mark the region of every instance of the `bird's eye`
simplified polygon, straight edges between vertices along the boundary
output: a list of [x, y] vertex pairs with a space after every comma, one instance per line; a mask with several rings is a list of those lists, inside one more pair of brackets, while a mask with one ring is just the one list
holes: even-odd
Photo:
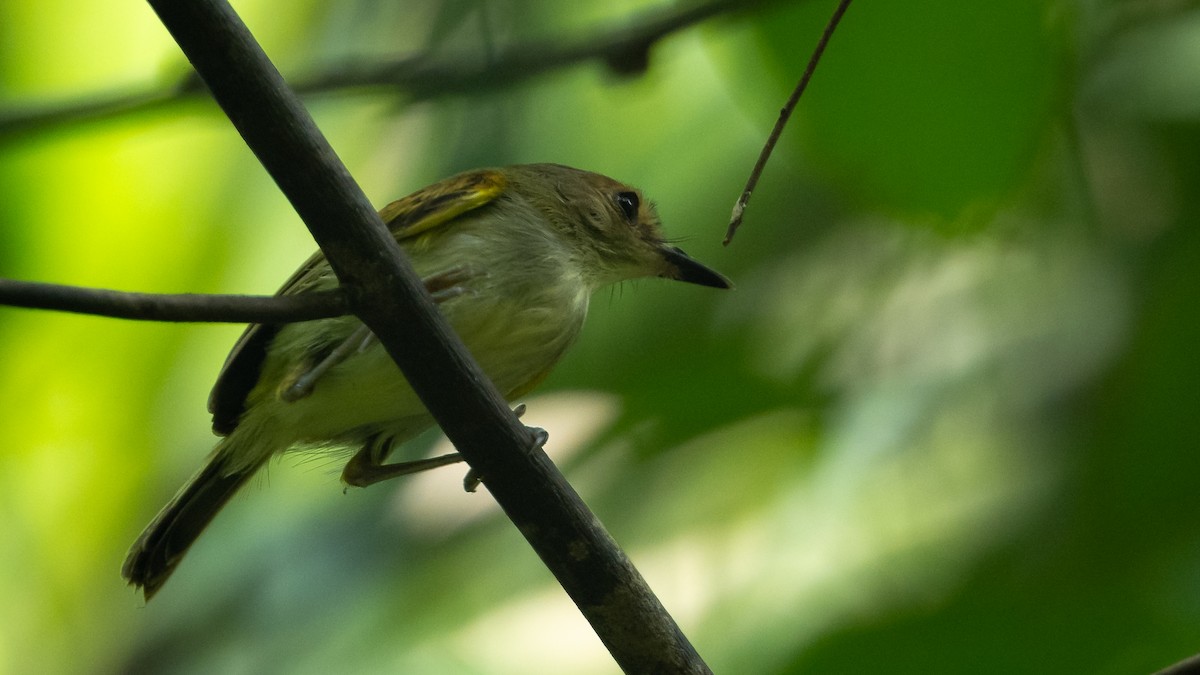
[[632, 223], [637, 221], [640, 203], [637, 193], [629, 191], [617, 193], [615, 200], [623, 215]]

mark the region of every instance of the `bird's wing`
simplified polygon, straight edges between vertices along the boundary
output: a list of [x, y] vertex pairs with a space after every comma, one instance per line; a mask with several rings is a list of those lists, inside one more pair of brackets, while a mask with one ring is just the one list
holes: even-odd
[[[496, 170], [476, 170], [459, 174], [430, 185], [408, 196], [390, 203], [378, 212], [380, 217], [399, 241], [415, 237], [452, 221], [463, 214], [492, 202], [503, 193], [507, 183], [503, 173]], [[234, 430], [245, 409], [246, 397], [258, 382], [269, 346], [283, 325], [277, 324], [251, 324], [234, 345], [219, 374], [209, 397], [208, 408], [213, 415], [213, 429], [217, 434], [226, 435]], [[318, 251], [303, 264], [278, 291], [278, 296], [301, 293], [321, 287], [332, 287], [336, 282], [322, 252]]]

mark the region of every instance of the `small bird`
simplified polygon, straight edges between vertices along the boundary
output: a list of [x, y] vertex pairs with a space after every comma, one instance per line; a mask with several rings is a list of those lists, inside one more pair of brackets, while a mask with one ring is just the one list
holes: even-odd
[[[523, 396], [543, 380], [580, 333], [592, 292], [611, 284], [642, 277], [662, 277], [718, 288], [732, 287], [727, 279], [665, 242], [654, 206], [636, 189], [605, 176], [556, 164], [532, 164], [469, 171], [443, 180], [384, 207], [379, 214], [408, 255], [447, 319], [500, 392], [510, 401]], [[363, 487], [390, 478], [459, 461], [457, 454], [411, 462], [385, 463], [392, 450], [435, 423], [390, 357], [358, 318], [347, 316], [307, 322], [250, 325], [229, 354], [208, 400], [215, 432], [222, 437], [203, 466], [178, 492], [134, 541], [121, 572], [148, 600], [160, 589], [205, 527], [243, 484], [273, 456], [295, 449], [348, 449], [354, 453], [341, 475], [347, 485]], [[284, 296], [334, 288], [339, 283], [320, 251], [297, 270], [278, 292]]]

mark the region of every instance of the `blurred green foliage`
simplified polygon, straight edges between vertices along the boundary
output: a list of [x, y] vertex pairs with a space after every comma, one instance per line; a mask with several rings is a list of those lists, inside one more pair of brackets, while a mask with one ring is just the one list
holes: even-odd
[[[596, 64], [570, 68], [504, 90], [410, 102], [383, 90], [326, 95], [309, 101], [320, 125], [376, 204], [463, 168], [554, 160], [629, 180], [656, 198], [670, 234], [739, 285], [730, 294], [646, 280], [597, 297], [583, 340], [529, 404], [528, 422], [548, 428], [551, 451], [717, 672], [1149, 672], [1200, 650], [1200, 490], [1200, 416], [1189, 392], [1200, 379], [1200, 59], [1200, 11], [1190, 2], [1004, 0], [985, 4], [934, 0], [851, 6], [758, 191], [737, 240], [722, 250], [724, 220], [833, 3], [770, 2], [674, 35], [654, 48], [648, 73], [620, 79]], [[279, 463], [220, 516], [155, 602], [144, 608], [117, 573], [127, 545], [209, 450], [206, 391], [240, 327], [146, 324], [0, 308], [0, 521], [0, 673], [614, 672], [614, 666], [575, 609], [485, 494], [463, 495], [456, 468], [342, 494], [337, 458], [300, 456]], [[225, 119], [210, 104], [195, 102], [106, 121], [0, 137], [0, 276], [162, 292], [271, 292], [312, 249], [312, 242]], [[500, 48], [542, 38], [581, 39], [665, 5], [651, 2], [242, 2], [236, 8], [289, 78], [349, 58], [423, 54], [484, 65]], [[172, 86], [188, 68], [146, 5], [0, 2], [0, 110]]]

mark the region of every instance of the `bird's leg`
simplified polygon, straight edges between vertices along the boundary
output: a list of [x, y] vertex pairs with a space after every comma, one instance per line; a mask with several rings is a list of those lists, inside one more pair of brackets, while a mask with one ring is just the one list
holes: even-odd
[[[352, 457], [345, 467], [342, 476], [343, 482], [350, 486], [364, 487], [393, 478], [441, 467], [463, 461], [462, 456], [457, 452], [424, 459], [387, 464], [383, 463], [392, 449], [391, 439], [376, 435], [370, 437], [360, 450]], [[464, 487], [470, 492], [474, 492], [484, 477], [472, 468], [464, 480]], [[548, 434], [540, 428], [532, 428], [535, 447], [539, 447], [547, 441]], [[525, 404], [520, 404], [513, 411], [519, 417], [526, 411]]]
[[[307, 370], [300, 373], [280, 394], [280, 398], [287, 402], [293, 402], [309, 396], [314, 389], [318, 380], [332, 368], [356, 353], [361, 353], [374, 344], [378, 340], [365, 325], [357, 329], [326, 356]], [[460, 284], [483, 274], [469, 265], [459, 265], [422, 279], [422, 281], [436, 303], [441, 303], [466, 293], [467, 289]]]
[[388, 479], [432, 469], [462, 461], [462, 457], [457, 452], [436, 457], [419, 460], [388, 464], [382, 463], [391, 450], [391, 439], [381, 439], [373, 436], [351, 459], [344, 468], [342, 479], [348, 486], [365, 487]]

